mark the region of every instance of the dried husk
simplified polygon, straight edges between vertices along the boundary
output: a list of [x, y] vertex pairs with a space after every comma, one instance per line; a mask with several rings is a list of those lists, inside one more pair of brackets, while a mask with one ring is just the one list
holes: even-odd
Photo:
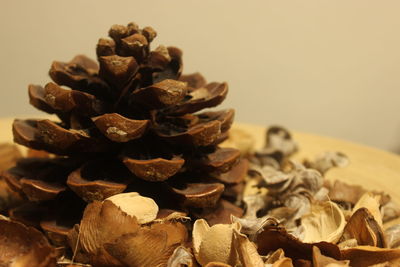
[[266, 255], [272, 251], [275, 251], [280, 248], [284, 251], [285, 255], [295, 261], [300, 260], [305, 260], [312, 261], [312, 247], [317, 246], [321, 250], [324, 255], [331, 257], [335, 259], [340, 259], [340, 251], [338, 247], [334, 244], [328, 242], [308, 243], [304, 243], [294, 236], [288, 233], [285, 229], [281, 227], [272, 226], [268, 226], [263, 229], [265, 230], [258, 234], [256, 242], [258, 253], [261, 255]]
[[45, 236], [40, 232], [32, 227], [27, 227], [20, 223], [13, 221], [0, 218], [0, 266], [31, 267], [56, 267], [56, 251], [49, 243]]
[[346, 249], [341, 251], [342, 256], [342, 260], [350, 260], [350, 266], [355, 267], [362, 267], [369, 266], [374, 264], [387, 263], [394, 264], [389, 266], [398, 266], [400, 258], [400, 249], [396, 249], [380, 248], [369, 246], [359, 246], [354, 248]]
[[311, 212], [308, 214], [303, 216], [301, 220], [301, 224], [304, 228], [305, 235], [302, 241], [308, 243], [314, 243], [324, 241], [334, 243], [338, 241], [342, 234], [344, 228], [346, 224], [345, 218], [342, 211], [335, 203], [328, 201], [329, 202], [317, 203], [313, 203], [311, 206]]
[[124, 212], [129, 215], [136, 218], [139, 224], [143, 224], [148, 223], [156, 219], [159, 210], [157, 205], [153, 199], [141, 196], [135, 192], [131, 192], [129, 193], [123, 193], [112, 196], [106, 199], [110, 201]]
[[247, 237], [247, 236], [234, 229], [234, 246], [237, 252], [238, 256], [240, 262], [243, 267], [264, 267], [264, 263], [261, 257], [258, 253], [255, 244], [250, 241]]
[[368, 210], [372, 215], [381, 228], [382, 226], [383, 228], [382, 214], [381, 216], [380, 207], [380, 199], [381, 199], [380, 195], [374, 194], [370, 192], [368, 192], [363, 195], [362, 196], [355, 205], [353, 209], [353, 214], [359, 209], [364, 207], [368, 209]]
[[350, 266], [348, 260], [341, 261], [333, 259], [333, 258], [322, 255], [320, 250], [318, 247], [314, 246], [313, 249], [313, 266], [316, 267], [327, 267], [325, 266], [332, 267], [345, 267]]
[[150, 266], [166, 266], [168, 260], [174, 251], [178, 244], [170, 245], [169, 236], [166, 231], [146, 228], [141, 228], [136, 232], [122, 235], [112, 242], [104, 245], [105, 249], [109, 254], [118, 259], [123, 263], [129, 266], [135, 267]]
[[348, 221], [344, 229], [343, 234], [340, 240], [343, 241], [351, 239], [356, 239], [358, 245], [367, 245], [385, 248], [387, 246], [384, 234], [382, 229], [375, 219], [375, 217], [369, 211], [367, 208], [360, 208], [355, 211]]
[[167, 267], [179, 267], [183, 266], [192, 267], [194, 266], [194, 259], [192, 253], [186, 248], [182, 246], [180, 246], [175, 249], [173, 253], [169, 259], [167, 265]]
[[232, 265], [236, 264], [237, 258], [236, 252], [233, 246], [233, 235], [234, 229], [239, 230], [241, 225], [237, 224], [217, 224], [210, 227], [206, 221], [201, 219], [195, 221], [192, 234], [193, 240], [193, 248], [196, 259], [201, 265], [205, 265], [211, 262], [219, 262]]
[[111, 201], [107, 200], [103, 202], [95, 201], [86, 206], [80, 225], [71, 230], [68, 236], [70, 247], [75, 248], [78, 255], [84, 255], [84, 257], [78, 258], [76, 259], [81, 262], [87, 260], [93, 265], [107, 265], [124, 266], [121, 262], [113, 257], [104, 249], [103, 245], [108, 242], [110, 242], [125, 234], [134, 233], [139, 230], [139, 225], [136, 218], [126, 214], [114, 204]]
[[387, 242], [389, 248], [400, 248], [400, 224], [395, 224], [397, 225], [394, 225], [385, 230], [385, 235]]

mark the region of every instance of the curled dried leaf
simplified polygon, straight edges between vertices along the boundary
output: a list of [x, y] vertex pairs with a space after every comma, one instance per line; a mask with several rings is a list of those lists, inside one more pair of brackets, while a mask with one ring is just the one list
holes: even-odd
[[345, 218], [343, 213], [339, 207], [335, 203], [331, 202], [325, 202], [318, 204], [311, 204], [311, 210], [310, 214], [304, 215], [301, 219], [302, 225], [305, 231], [303, 242], [310, 243], [320, 242], [323, 241], [335, 243], [339, 240], [342, 234], [346, 224]]

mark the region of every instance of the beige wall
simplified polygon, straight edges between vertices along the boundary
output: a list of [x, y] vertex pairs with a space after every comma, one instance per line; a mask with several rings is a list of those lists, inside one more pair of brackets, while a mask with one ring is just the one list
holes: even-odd
[[228, 81], [232, 90], [224, 106], [237, 108], [237, 120], [265, 125], [275, 123], [285, 125], [293, 129], [342, 138], [394, 151], [400, 150], [400, 118], [399, 114], [400, 80], [400, 0], [303, 0], [293, 1], [277, 0], [273, 1], [193, 0], [126, 1], [72, 0], [67, 1], [53, 0], [18, 1], [0, 0], [0, 32], [1, 36], [0, 55], [0, 77], [1, 81], [0, 116], [13, 116], [37, 112], [28, 103], [26, 88], [28, 83], [46, 84], [48, 67], [53, 59], [67, 60], [77, 53], [84, 53], [94, 57], [94, 48], [99, 36], [105, 36], [110, 25], [116, 23], [123, 24], [133, 20], [142, 25], [151, 25], [159, 31], [158, 43], [180, 46], [184, 51], [185, 68], [187, 72], [200, 70], [209, 80]]

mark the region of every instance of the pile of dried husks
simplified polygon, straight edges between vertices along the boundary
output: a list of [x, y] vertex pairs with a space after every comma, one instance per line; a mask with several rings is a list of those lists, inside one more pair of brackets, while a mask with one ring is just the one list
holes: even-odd
[[400, 225], [384, 226], [400, 216], [400, 210], [384, 192], [368, 191], [359, 186], [324, 180], [324, 175], [331, 167], [344, 167], [349, 163], [346, 156], [337, 152], [323, 154], [313, 161], [297, 162], [290, 158], [298, 149], [289, 132], [279, 126], [267, 129], [265, 147], [254, 152], [252, 136], [239, 131], [229, 131], [234, 115], [234, 110], [198, 112], [219, 105], [225, 98], [229, 89], [226, 83], [208, 83], [200, 74], [182, 75], [182, 53], [178, 48], [160, 46], [154, 50], [149, 47], [157, 33], [150, 27], [140, 28], [133, 22], [125, 26], [113, 25], [109, 32], [109, 39], [101, 38], [96, 49], [98, 63], [84, 56], [78, 56], [68, 63], [53, 62], [49, 74], [53, 81], [44, 86], [29, 85], [30, 103], [40, 110], [57, 116], [59, 121], [44, 119], [16, 120], [13, 125], [14, 141], [29, 148], [24, 158], [13, 145], [0, 146], [0, 213], [0, 266], [26, 267], [73, 266], [193, 267], [198, 266], [216, 267], [317, 266], [400, 266]]

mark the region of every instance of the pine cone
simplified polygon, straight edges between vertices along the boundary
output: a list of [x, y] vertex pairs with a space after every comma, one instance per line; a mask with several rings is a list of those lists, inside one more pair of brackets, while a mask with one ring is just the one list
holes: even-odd
[[[49, 74], [53, 81], [43, 86], [29, 85], [30, 103], [38, 109], [56, 116], [61, 120], [57, 122], [46, 119], [14, 120], [13, 131], [15, 142], [33, 149], [47, 151], [57, 156], [48, 158], [29, 158], [22, 161], [2, 175], [10, 187], [46, 209], [51, 206], [57, 210], [61, 206], [75, 201], [81, 212], [84, 206], [71, 191], [87, 202], [101, 200], [124, 191], [133, 191], [154, 198], [162, 208], [211, 208], [215, 206], [225, 188], [243, 182], [244, 175], [227, 178], [227, 173], [240, 159], [240, 151], [230, 148], [221, 148], [217, 145], [225, 140], [234, 117], [234, 110], [198, 112], [203, 109], [219, 105], [226, 97], [228, 90], [227, 83], [207, 83], [201, 74], [182, 75], [182, 53], [178, 48], [160, 46], [153, 50], [149, 48], [157, 33], [150, 27], [140, 28], [133, 22], [126, 26], [114, 25], [109, 31], [110, 39], [99, 39], [96, 50], [99, 64], [83, 55], [78, 55], [69, 62], [53, 62]], [[41, 218], [38, 223], [48, 231], [56, 227], [57, 222]], [[14, 212], [14, 217], [18, 217], [19, 212]]]

